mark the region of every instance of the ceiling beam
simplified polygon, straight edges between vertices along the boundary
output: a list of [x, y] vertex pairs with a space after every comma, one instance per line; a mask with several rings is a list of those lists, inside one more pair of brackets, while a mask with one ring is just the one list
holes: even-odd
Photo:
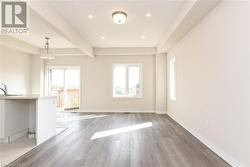
[[29, 4], [31, 10], [32, 10], [42, 17], [53, 30], [59, 35], [60, 35], [66, 39], [78, 48], [82, 52], [86, 55], [92, 57], [94, 57], [93, 50], [92, 46], [84, 39], [81, 36], [77, 31], [75, 31], [73, 27], [65, 21], [63, 17], [57, 13], [48, 5], [44, 3], [36, 1], [31, 1], [27, 4]]
[[[156, 53], [156, 47], [121, 47], [119, 48], [94, 48], [94, 54], [98, 56], [123, 56], [146, 55], [144, 56], [151, 55], [149, 56], [157, 54]], [[40, 55], [42, 51], [42, 49], [34, 46], [21, 40], [14, 37], [5, 35], [6, 36], [0, 36], [0, 45], [3, 46], [17, 50], [30, 54], [36, 55]], [[87, 55], [77, 48], [50, 48], [50, 52], [56, 56], [56, 57], [67, 56], [87, 56]]]
[[156, 53], [156, 48], [154, 47], [120, 47], [116, 48], [94, 48], [94, 52], [96, 56], [107, 56], [105, 55], [112, 56], [124, 56], [135, 55], [155, 55]]
[[[94, 48], [94, 54], [97, 56], [117, 56], [140, 55], [155, 55], [156, 53], [156, 48], [154, 47], [122, 47], [118, 48]], [[83, 53], [77, 48], [51, 48], [50, 50], [52, 54], [53, 54], [57, 57], [66, 56], [85, 56], [87, 55]]]
[[85, 56], [87, 55], [82, 52], [77, 48], [51, 48], [50, 50], [52, 54], [53, 54], [57, 57], [64, 56]]
[[37, 55], [41, 54], [40, 53], [40, 49], [36, 47], [25, 42], [11, 36], [5, 35], [0, 35], [0, 45], [4, 46], [5, 47], [10, 48], [21, 51], [27, 53]]
[[197, 0], [195, 1], [190, 1], [183, 11], [177, 18], [170, 31], [165, 32], [165, 34], [159, 42], [157, 46], [157, 52], [159, 53], [163, 53], [168, 51], [169, 50], [184, 37], [187, 33], [205, 17], [210, 11], [214, 9], [221, 0], [208, 0], [210, 1], [202, 0]]

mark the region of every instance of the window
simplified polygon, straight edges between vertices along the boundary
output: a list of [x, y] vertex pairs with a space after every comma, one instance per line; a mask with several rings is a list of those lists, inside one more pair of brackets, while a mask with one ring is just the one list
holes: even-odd
[[131, 64], [115, 64], [117, 65], [113, 65], [113, 97], [141, 97], [141, 65], [135, 64], [129, 65]]
[[170, 100], [175, 101], [176, 101], [176, 62], [175, 57], [171, 57], [173, 58], [170, 58]]
[[52, 95], [57, 96], [57, 108], [59, 111], [63, 110], [78, 109], [80, 106], [80, 68], [78, 67], [49, 67], [48, 72], [49, 79], [48, 85], [49, 83], [49, 95]]

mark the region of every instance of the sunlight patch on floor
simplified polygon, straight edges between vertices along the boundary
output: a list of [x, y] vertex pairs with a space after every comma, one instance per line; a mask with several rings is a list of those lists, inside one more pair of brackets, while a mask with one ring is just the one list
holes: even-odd
[[105, 131], [97, 132], [91, 137], [91, 140], [99, 138], [101, 138], [109, 136], [123, 133], [137, 130], [145, 128], [152, 127], [152, 122], [148, 122], [140, 124], [124, 127], [110, 130]]

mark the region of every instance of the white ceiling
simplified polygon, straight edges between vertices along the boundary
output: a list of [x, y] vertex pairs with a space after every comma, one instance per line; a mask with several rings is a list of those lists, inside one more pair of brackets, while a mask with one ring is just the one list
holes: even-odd
[[[124, 1], [119, 0], [113, 1], [108, 0], [96, 1], [72, 1], [59, 0], [55, 1], [43, 1], [48, 4], [57, 12], [64, 17], [66, 21], [74, 27], [82, 36], [82, 37], [94, 47], [152, 47], [156, 46], [165, 31], [169, 30], [173, 24], [175, 19], [182, 10], [183, 6], [187, 5], [187, 1], [167, 0], [169, 1], [148, 1], [150, 0]], [[112, 22], [112, 12], [116, 11], [121, 10], [128, 14], [127, 23], [123, 25], [117, 25]], [[64, 45], [68, 47], [67, 41], [61, 41], [60, 48]], [[42, 28], [39, 26], [34, 26], [34, 31], [31, 26], [33, 32]], [[151, 18], [146, 18], [146, 13], [151, 13]], [[88, 18], [89, 13], [93, 15], [93, 19]], [[145, 39], [140, 39], [143, 34]], [[54, 37], [56, 42], [59, 37]], [[103, 35], [105, 38], [103, 41], [102, 37]], [[45, 32], [39, 32], [40, 34]]]
[[[182, 11], [191, 1], [175, 0], [117, 0], [70, 0], [35, 0], [40, 3], [44, 3], [56, 12], [60, 14], [65, 20], [68, 23], [78, 32], [79, 32], [83, 39], [93, 47], [107, 48], [118, 47], [155, 47], [165, 33], [171, 29], [178, 16]], [[17, 38], [40, 48], [43, 48], [45, 42], [44, 37], [47, 36], [51, 38], [50, 43], [50, 48], [76, 48], [71, 43], [61, 36], [56, 33], [48, 23], [35, 12], [30, 9], [30, 30], [28, 35], [14, 36]], [[126, 12], [128, 16], [126, 24], [121, 25], [117, 25], [112, 22], [112, 13], [117, 10]], [[89, 14], [93, 15], [92, 19], [87, 18]], [[151, 13], [151, 17], [147, 18], [146, 14]], [[145, 35], [145, 39], [140, 38]], [[101, 38], [105, 36], [105, 40]]]
[[16, 38], [26, 42], [37, 47], [42, 48], [43, 48], [45, 44], [45, 40], [44, 37], [46, 36], [51, 38], [49, 43], [51, 48], [74, 48], [76, 47], [60, 36], [49, 26], [48, 25], [46, 21], [44, 20], [38, 15], [34, 11], [30, 10], [29, 28], [29, 34], [25, 35], [19, 35], [13, 36]]

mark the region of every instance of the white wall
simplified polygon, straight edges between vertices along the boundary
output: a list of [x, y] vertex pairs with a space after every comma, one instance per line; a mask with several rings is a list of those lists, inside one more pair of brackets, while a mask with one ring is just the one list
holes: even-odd
[[1, 46], [0, 47], [0, 82], [1, 82], [5, 83], [8, 87], [9, 94], [10, 93], [30, 93], [31, 89], [31, 77], [30, 73], [31, 69], [31, 56], [25, 53], [11, 49]]
[[[63, 66], [67, 66], [72, 65], [81, 66], [81, 81], [82, 79], [81, 88], [81, 109], [86, 110], [122, 110], [145, 111], [154, 111], [155, 105], [155, 56], [98, 56], [94, 58], [82, 57], [58, 57], [54, 60], [46, 62], [46, 66], [56, 66], [60, 65]], [[122, 64], [120, 63], [141, 63], [142, 65], [143, 76], [142, 77], [143, 82], [142, 89], [142, 98], [112, 98], [112, 63]]]
[[162, 114], [166, 114], [167, 110], [167, 55], [165, 54], [157, 54], [155, 57], [155, 62], [156, 72], [155, 83], [156, 87], [155, 106], [156, 113]]
[[177, 102], [168, 101], [168, 105], [169, 115], [208, 145], [230, 163], [235, 166], [250, 166], [249, 157], [250, 159], [249, 147], [250, 138], [249, 99], [249, 18], [249, 6], [248, 1], [223, 1], [173, 48], [168, 52], [168, 59], [172, 56], [176, 56]]
[[35, 55], [31, 56], [31, 87], [31, 89], [33, 94], [38, 94], [43, 95], [44, 93], [44, 60], [39, 57], [41, 56]]
[[2, 80], [3, 74], [3, 49], [0, 45], [0, 82]]

